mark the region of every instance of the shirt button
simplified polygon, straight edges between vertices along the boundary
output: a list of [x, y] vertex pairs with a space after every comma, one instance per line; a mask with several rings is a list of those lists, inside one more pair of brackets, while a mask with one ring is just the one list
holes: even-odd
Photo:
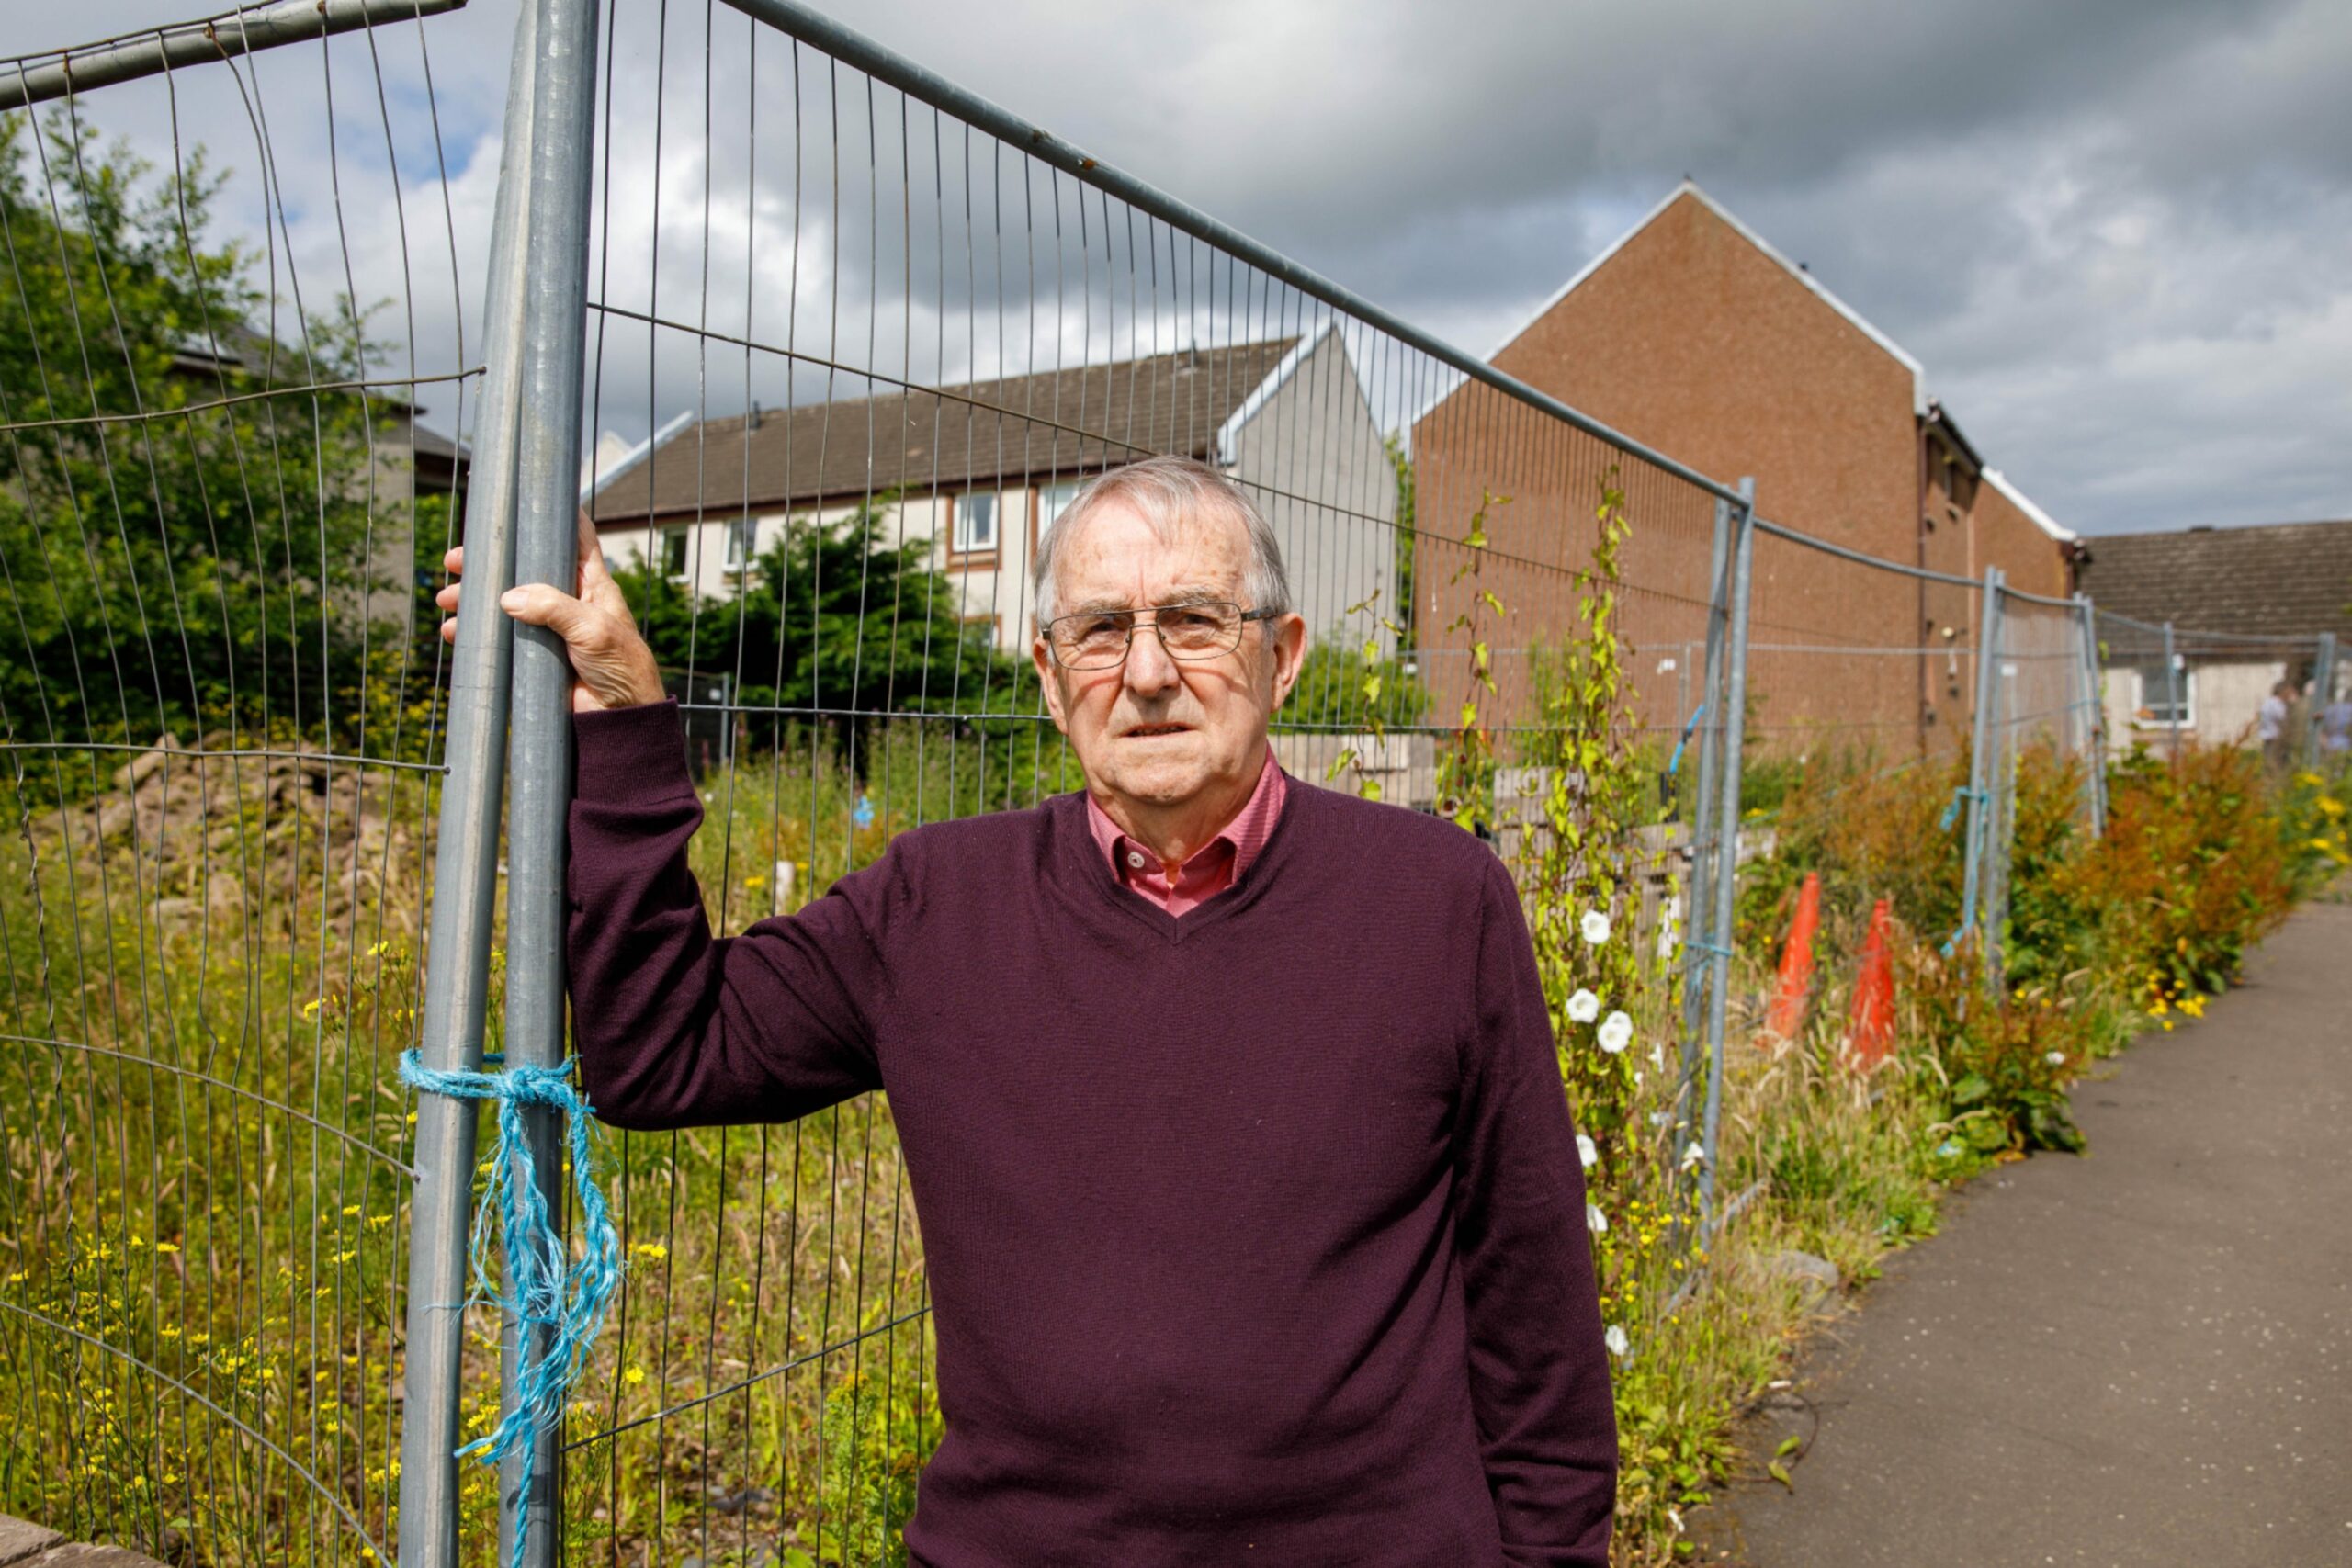
[[1146, 865], [1146, 857], [1141, 852], [1131, 850], [1127, 856], [1127, 862], [1131, 868], [1141, 869]]

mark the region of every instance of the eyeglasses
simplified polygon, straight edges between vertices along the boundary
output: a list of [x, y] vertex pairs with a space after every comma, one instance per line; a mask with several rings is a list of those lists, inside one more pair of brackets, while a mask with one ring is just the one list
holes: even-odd
[[1138, 618], [1148, 617], [1169, 657], [1182, 660], [1205, 660], [1236, 649], [1245, 623], [1273, 619], [1281, 613], [1272, 609], [1243, 610], [1238, 604], [1222, 601], [1193, 601], [1143, 609], [1082, 612], [1056, 617], [1042, 631], [1057, 664], [1077, 671], [1121, 666], [1128, 656]]

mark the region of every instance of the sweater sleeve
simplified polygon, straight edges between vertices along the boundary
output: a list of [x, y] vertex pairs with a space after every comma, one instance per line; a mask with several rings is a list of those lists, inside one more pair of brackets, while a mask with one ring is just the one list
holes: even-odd
[[1508, 1561], [1517, 1568], [1607, 1568], [1614, 1505], [1618, 1455], [1612, 1396], [1586, 1219], [1583, 1173], [1531, 942], [1514, 886], [1498, 861], [1488, 867], [1482, 890], [1473, 1031], [1466, 1043], [1453, 1153], [1455, 1227], [1468, 1324], [1470, 1383], [1485, 1468]]
[[884, 863], [850, 875], [797, 913], [756, 921], [737, 937], [713, 939], [686, 849], [705, 813], [688, 767], [675, 698], [643, 706], [574, 715], [575, 789], [570, 805], [568, 957], [574, 1041], [592, 1108], [607, 1123], [635, 1129], [792, 1120], [881, 1085], [873, 1023], [886, 984], [876, 933], [895, 868]]

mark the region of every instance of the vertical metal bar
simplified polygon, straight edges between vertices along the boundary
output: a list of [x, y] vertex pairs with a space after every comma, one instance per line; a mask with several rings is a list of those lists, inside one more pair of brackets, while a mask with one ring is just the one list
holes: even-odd
[[[485, 1022], [513, 647], [511, 619], [490, 611], [513, 579], [515, 427], [519, 415], [520, 302], [526, 253], [526, 155], [534, 139], [533, 10], [520, 16], [509, 83], [485, 299], [486, 368], [464, 515], [465, 583], [472, 612], [459, 616], [454, 651], [420, 1049], [424, 1066], [435, 1070], [479, 1069]], [[479, 1105], [474, 1102], [428, 1093], [418, 1098], [406, 1325], [398, 1551], [402, 1568], [455, 1568], [458, 1561], [458, 1461], [462, 1325]]]
[[2086, 795], [2093, 837], [2104, 837], [2107, 806], [2105, 775], [2105, 716], [2095, 606], [2088, 593], [2077, 592], [2075, 596], [2080, 607], [2083, 648], [2083, 711], [2086, 727]]
[[2313, 680], [2304, 736], [2304, 767], [2316, 770], [2321, 762], [2322, 717], [2333, 700], [2336, 655], [2336, 637], [2332, 631], [2319, 634], [2313, 671]]
[[2168, 760], [2177, 763], [2180, 747], [2180, 682], [2173, 625], [2168, 620], [2163, 626], [2163, 650], [2167, 698], [2168, 726]]
[[[2013, 850], [2018, 725], [2015, 716], [2023, 705], [2016, 698], [2019, 667], [2004, 660], [1996, 671], [1996, 711], [2007, 716], [1998, 727], [1993, 750], [1994, 761], [1989, 783], [1989, 838], [1984, 852], [1984, 977], [1988, 994], [1997, 998], [2005, 989], [2006, 936]], [[2009, 620], [2005, 608], [1998, 621], [2005, 638]]]
[[1712, 888], [1714, 903], [1711, 930], [1712, 980], [1709, 990], [1707, 1038], [1709, 1063], [1700, 1184], [1701, 1213], [1711, 1232], [1713, 1224], [1713, 1179], [1717, 1158], [1730, 962], [1730, 938], [1734, 923], [1742, 781], [1749, 609], [1754, 535], [1754, 479], [1740, 479], [1736, 537], [1731, 547], [1730, 615], [1724, 659], [1722, 784], [1716, 819], [1720, 858]]
[[[535, 0], [539, 15], [534, 46], [536, 126], [529, 156], [528, 265], [522, 299], [522, 412], [516, 446], [515, 580], [577, 591], [580, 426], [585, 347], [597, 0]], [[518, 625], [513, 671], [505, 1047], [509, 1066], [555, 1066], [564, 1059], [567, 901], [565, 849], [571, 760], [571, 667], [561, 637], [548, 628]], [[526, 1568], [553, 1564], [560, 1539], [560, 1430], [548, 1430], [504, 1459], [500, 1483], [500, 1562], [512, 1561], [517, 1525], [527, 1515]], [[560, 1213], [561, 1127], [555, 1111], [533, 1107], [522, 1119], [549, 1213]], [[504, 1399], [512, 1409], [525, 1327], [511, 1316], [503, 1327]], [[544, 1339], [526, 1348], [534, 1359], [546, 1353]], [[527, 1495], [520, 1488], [526, 1463], [532, 1475]]]
[[1972, 750], [1969, 804], [1966, 824], [1962, 909], [1960, 930], [1963, 933], [1977, 923], [1984, 847], [1989, 834], [1989, 782], [1992, 765], [1991, 747], [1998, 719], [1997, 656], [2000, 638], [2000, 570], [1987, 566], [1980, 591], [1981, 604], [1978, 618], [1978, 668], [1973, 698]]
[[[1702, 965], [1714, 941], [1712, 933], [1715, 808], [1721, 728], [1724, 705], [1722, 695], [1724, 632], [1729, 618], [1729, 584], [1725, 574], [1729, 553], [1731, 504], [1719, 499], [1715, 502], [1709, 581], [1710, 597], [1704, 643], [1704, 676], [1699, 699], [1707, 710], [1702, 717], [1695, 802], [1690, 831], [1690, 861], [1687, 930], [1681, 953], [1683, 979], [1683, 1083], [1695, 1084], [1707, 972]], [[1678, 1111], [1686, 1117], [1677, 1137], [1687, 1138], [1687, 1097], [1678, 1095]]]

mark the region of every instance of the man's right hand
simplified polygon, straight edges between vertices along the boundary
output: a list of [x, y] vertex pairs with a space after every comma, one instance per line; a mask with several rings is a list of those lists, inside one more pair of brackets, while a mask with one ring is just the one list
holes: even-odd
[[[546, 584], [519, 584], [502, 596], [499, 605], [516, 620], [551, 629], [562, 637], [573, 672], [571, 710], [576, 714], [659, 703], [667, 696], [652, 651], [639, 632], [623, 592], [606, 569], [594, 527], [583, 510], [579, 515], [579, 556], [575, 596]], [[461, 585], [454, 581], [437, 592], [435, 603], [450, 613], [440, 627], [442, 637], [454, 645]], [[462, 573], [464, 546], [447, 550], [444, 565], [454, 579]]]

